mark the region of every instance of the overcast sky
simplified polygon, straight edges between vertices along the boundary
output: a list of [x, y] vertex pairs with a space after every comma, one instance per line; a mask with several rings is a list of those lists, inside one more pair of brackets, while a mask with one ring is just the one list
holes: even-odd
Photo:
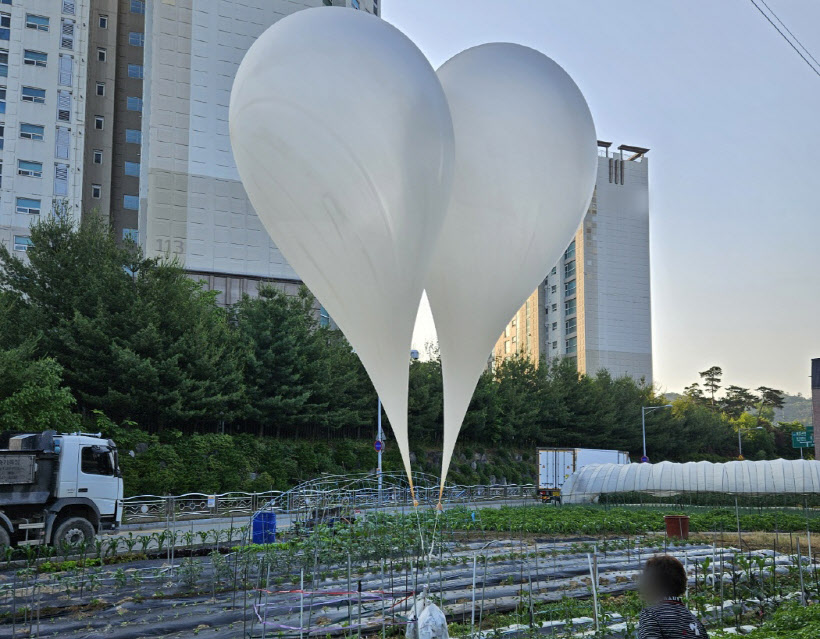
[[[724, 368], [724, 382], [753, 387], [765, 385], [808, 394], [810, 358], [820, 355], [820, 80], [747, 0], [688, 0], [684, 2], [649, 0], [382, 0], [382, 16], [412, 38], [436, 67], [461, 50], [488, 41], [507, 41], [528, 45], [552, 57], [575, 79], [590, 105], [599, 138], [649, 148], [654, 371], [656, 383], [664, 390], [678, 391], [698, 378], [697, 372], [715, 364]], [[814, 0], [767, 0], [769, 5], [816, 58], [820, 59], [820, 3]], [[429, 314], [417, 326], [416, 345], [434, 337]]]

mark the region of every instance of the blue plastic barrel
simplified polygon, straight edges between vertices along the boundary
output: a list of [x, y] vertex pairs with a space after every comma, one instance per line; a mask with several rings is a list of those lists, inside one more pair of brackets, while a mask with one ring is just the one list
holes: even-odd
[[276, 512], [260, 511], [255, 514], [252, 523], [252, 540], [254, 544], [264, 544], [275, 543], [276, 539]]

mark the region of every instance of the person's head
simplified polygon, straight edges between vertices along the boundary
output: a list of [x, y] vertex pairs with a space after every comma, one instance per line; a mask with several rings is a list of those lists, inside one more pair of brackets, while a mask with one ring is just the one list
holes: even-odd
[[641, 579], [641, 592], [645, 600], [653, 602], [670, 597], [680, 597], [685, 593], [687, 585], [687, 575], [682, 563], [674, 557], [667, 555], [661, 555], [650, 558], [646, 564]]

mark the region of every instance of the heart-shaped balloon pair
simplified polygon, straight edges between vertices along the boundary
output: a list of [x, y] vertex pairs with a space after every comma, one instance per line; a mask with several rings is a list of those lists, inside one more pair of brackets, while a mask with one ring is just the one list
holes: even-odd
[[509, 320], [561, 254], [586, 211], [592, 194], [597, 163], [596, 137], [590, 112], [578, 87], [556, 63], [537, 51], [515, 44], [487, 44], [462, 51], [435, 72], [419, 49], [397, 29], [372, 15], [346, 9], [318, 8], [298, 12], [274, 24], [251, 46], [237, 73], [230, 100], [230, 131], [236, 166], [255, 210], [282, 253], [340, 327], [359, 356], [383, 402], [412, 486], [407, 423], [408, 359], [415, 318], [423, 289], [427, 290], [438, 334], [444, 386], [444, 450], [441, 480], [443, 486], [459, 429], [493, 344]]

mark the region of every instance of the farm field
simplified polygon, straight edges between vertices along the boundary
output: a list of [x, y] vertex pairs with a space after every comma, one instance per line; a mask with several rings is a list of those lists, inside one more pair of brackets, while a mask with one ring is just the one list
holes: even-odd
[[103, 539], [82, 550], [22, 548], [6, 554], [0, 566], [0, 634], [12, 637], [108, 637], [126, 639], [155, 636], [284, 637], [374, 635], [404, 636], [414, 603], [425, 597], [441, 606], [449, 620], [451, 637], [475, 634], [567, 636], [599, 629], [599, 637], [631, 636], [641, 607], [635, 589], [640, 567], [650, 555], [667, 551], [685, 562], [690, 576], [689, 603], [713, 630], [774, 623], [786, 624], [786, 612], [799, 620], [819, 607], [802, 608], [800, 602], [819, 599], [817, 566], [809, 558], [807, 527], [814, 532], [819, 521], [806, 512], [746, 513], [740, 517], [743, 530], [767, 529], [772, 514], [779, 526], [771, 548], [739, 548], [735, 511], [708, 508], [692, 517], [693, 541], [673, 543], [658, 533], [664, 525], [661, 508], [537, 507], [478, 509], [456, 508], [437, 517], [432, 512], [416, 515], [369, 514], [348, 525], [287, 532], [269, 545], [248, 544], [248, 528], [164, 532]]

